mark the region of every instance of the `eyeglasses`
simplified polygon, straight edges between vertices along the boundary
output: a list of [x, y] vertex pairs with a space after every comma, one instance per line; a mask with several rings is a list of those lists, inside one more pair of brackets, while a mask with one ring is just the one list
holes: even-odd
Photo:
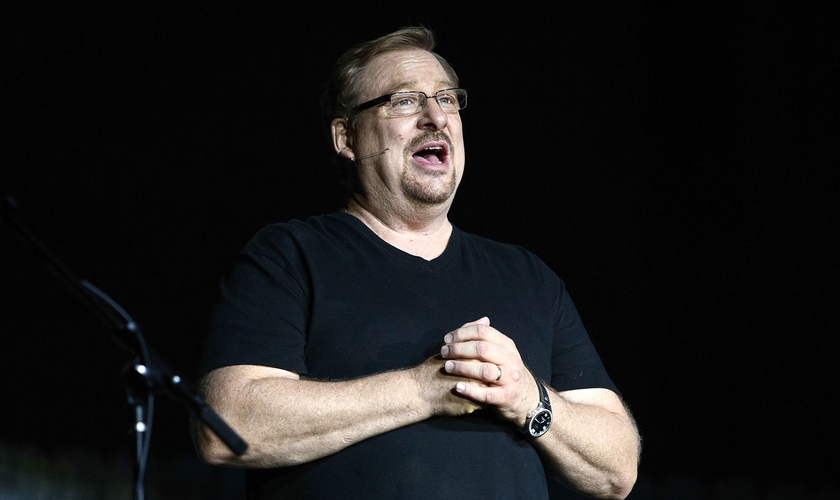
[[420, 91], [404, 91], [386, 94], [363, 103], [353, 108], [352, 112], [357, 113], [381, 104], [389, 103], [388, 112], [389, 116], [409, 116], [420, 112], [425, 106], [428, 99], [433, 97], [444, 112], [449, 113], [456, 113], [467, 106], [467, 93], [465, 89], [455, 88], [450, 88], [437, 91], [432, 97]]

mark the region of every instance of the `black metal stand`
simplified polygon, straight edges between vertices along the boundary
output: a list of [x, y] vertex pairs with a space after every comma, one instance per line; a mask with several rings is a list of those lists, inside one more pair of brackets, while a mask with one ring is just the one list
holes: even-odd
[[124, 381], [129, 404], [134, 408], [135, 417], [134, 428], [136, 443], [134, 470], [134, 500], [143, 500], [145, 496], [145, 473], [148, 460], [154, 409], [154, 398], [156, 394], [164, 393], [183, 405], [214, 432], [235, 454], [241, 455], [246, 451], [247, 445], [202, 398], [200, 394], [186, 384], [182, 378], [170, 370], [147, 345], [138, 325], [121, 307], [106, 294], [87, 281], [79, 279], [48, 251], [44, 245], [22, 224], [17, 215], [17, 201], [13, 198], [7, 197], [2, 200], [0, 222], [8, 223], [22, 238], [35, 253], [77, 297], [87, 307], [111, 330], [115, 341], [128, 352], [129, 356], [121, 375]]

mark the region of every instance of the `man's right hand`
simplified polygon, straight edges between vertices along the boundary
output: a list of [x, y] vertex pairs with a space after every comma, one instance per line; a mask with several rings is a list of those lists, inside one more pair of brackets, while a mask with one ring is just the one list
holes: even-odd
[[456, 383], [465, 379], [459, 376], [451, 375], [445, 372], [444, 367], [445, 360], [439, 355], [435, 355], [413, 368], [409, 370], [418, 388], [418, 393], [423, 401], [428, 403], [431, 412], [430, 416], [458, 416], [471, 413], [483, 407], [479, 404], [459, 395], [454, 390]]

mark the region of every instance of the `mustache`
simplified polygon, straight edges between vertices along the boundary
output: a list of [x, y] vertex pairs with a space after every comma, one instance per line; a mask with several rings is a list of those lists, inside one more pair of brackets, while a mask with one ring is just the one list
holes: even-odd
[[429, 142], [446, 142], [451, 153], [453, 147], [452, 142], [448, 135], [439, 131], [435, 132], [428, 132], [416, 137], [408, 143], [408, 148], [413, 151], [419, 148]]

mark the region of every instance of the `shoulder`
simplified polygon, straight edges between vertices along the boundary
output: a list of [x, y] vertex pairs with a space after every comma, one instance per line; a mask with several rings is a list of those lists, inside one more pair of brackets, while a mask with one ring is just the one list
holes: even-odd
[[287, 221], [268, 224], [255, 233], [245, 247], [245, 251], [260, 253], [266, 252], [271, 253], [282, 250], [288, 250], [289, 246], [295, 247], [316, 245], [324, 241], [343, 237], [354, 230], [353, 217], [346, 214], [337, 212], [312, 216], [306, 219], [294, 219]]
[[514, 266], [520, 270], [525, 269], [542, 274], [557, 276], [554, 272], [539, 256], [519, 244], [502, 242], [457, 229], [455, 230], [461, 239], [461, 245], [465, 253], [475, 257], [485, 258], [505, 266]]

